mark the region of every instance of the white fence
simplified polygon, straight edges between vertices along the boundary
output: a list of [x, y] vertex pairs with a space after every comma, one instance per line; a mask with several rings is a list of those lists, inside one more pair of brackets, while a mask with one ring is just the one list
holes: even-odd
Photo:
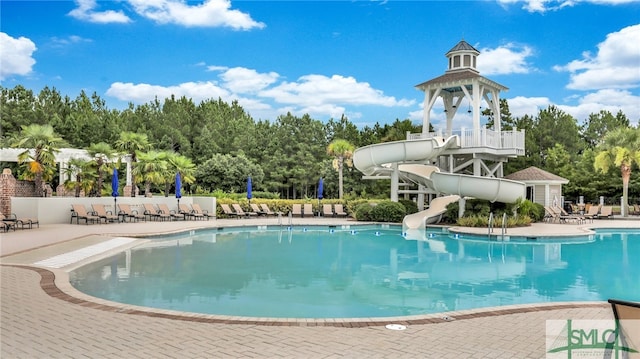
[[[84, 205], [90, 212], [92, 204], [101, 204], [105, 205], [107, 210], [114, 213], [114, 197], [48, 197], [44, 198], [26, 197], [11, 197], [11, 212], [16, 214], [18, 217], [29, 218], [37, 218], [40, 224], [70, 223], [71, 217], [71, 208], [72, 204]], [[177, 210], [177, 199], [174, 197], [168, 197], [160, 196], [147, 198], [143, 196], [136, 197], [117, 197], [117, 203], [128, 204], [140, 214], [144, 213], [143, 203], [162, 204], [167, 204], [170, 210]], [[216, 197], [182, 197], [179, 203], [189, 205], [196, 203], [200, 205], [203, 210], [207, 210], [210, 213], [215, 213], [216, 209]]]

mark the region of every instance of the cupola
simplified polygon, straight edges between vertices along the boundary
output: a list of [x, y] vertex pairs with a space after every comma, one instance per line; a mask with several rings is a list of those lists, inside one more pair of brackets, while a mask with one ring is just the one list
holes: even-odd
[[445, 54], [449, 62], [447, 73], [448, 72], [463, 70], [471, 70], [475, 72], [478, 72], [476, 68], [477, 56], [481, 53], [462, 39], [461, 41]]

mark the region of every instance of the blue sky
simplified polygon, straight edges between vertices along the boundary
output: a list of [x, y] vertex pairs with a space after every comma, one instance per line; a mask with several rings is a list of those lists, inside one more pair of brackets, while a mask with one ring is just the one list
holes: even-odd
[[[190, 97], [197, 102], [210, 98], [237, 101], [256, 119], [272, 120], [288, 111], [299, 116], [306, 113], [321, 121], [345, 115], [359, 127], [409, 118], [421, 124], [423, 94], [413, 86], [443, 74], [448, 64], [444, 54], [463, 39], [479, 50], [478, 67], [482, 75], [510, 88], [500, 96], [508, 100], [513, 116], [533, 115], [550, 105], [556, 105], [582, 123], [592, 112], [622, 110], [634, 124], [640, 119], [640, 0], [558, 0], [410, 1], [238, 1], [219, 0], [193, 1], [164, 0], [74, 1], [0, 1], [0, 81], [4, 87], [24, 86], [38, 92], [47, 85], [74, 99], [83, 90], [90, 94], [95, 91], [111, 108], [124, 109], [128, 103], [141, 104], [173, 95]], [[442, 105], [436, 105], [431, 120], [436, 128], [443, 119]]]

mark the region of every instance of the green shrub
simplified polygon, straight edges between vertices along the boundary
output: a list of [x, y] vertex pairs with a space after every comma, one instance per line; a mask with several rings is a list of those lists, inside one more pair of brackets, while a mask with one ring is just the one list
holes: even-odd
[[371, 221], [371, 212], [374, 206], [368, 202], [364, 202], [357, 205], [352, 213], [354, 214], [354, 218], [359, 221]]
[[442, 222], [451, 224], [453, 223], [457, 223], [459, 211], [459, 203], [460, 202], [456, 201], [455, 202], [449, 203], [446, 208], [446, 210], [442, 217]]
[[402, 221], [406, 213], [405, 208], [401, 203], [389, 201], [382, 201], [372, 208], [370, 215], [372, 221], [381, 222], [392, 222], [397, 223]]
[[418, 208], [417, 204], [413, 201], [409, 200], [405, 200], [403, 199], [398, 201], [404, 206], [406, 215], [412, 214], [418, 212]]

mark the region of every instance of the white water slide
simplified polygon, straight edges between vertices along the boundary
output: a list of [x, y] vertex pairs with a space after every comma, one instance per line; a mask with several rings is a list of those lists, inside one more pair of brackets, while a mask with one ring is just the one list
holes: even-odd
[[376, 144], [359, 148], [354, 152], [353, 161], [355, 167], [366, 175], [373, 175], [392, 171], [392, 165], [397, 163], [399, 173], [406, 179], [427, 187], [439, 193], [453, 195], [434, 200], [429, 209], [404, 217], [403, 226], [410, 228], [423, 228], [426, 223], [436, 223], [444, 212], [444, 208], [448, 203], [458, 200], [457, 196], [474, 198], [507, 203], [515, 202], [519, 198], [525, 196], [525, 183], [500, 178], [484, 177], [440, 172], [437, 167], [425, 164], [439, 155], [448, 148], [456, 145], [458, 140], [456, 135], [448, 138], [436, 137], [425, 139], [398, 141]]

